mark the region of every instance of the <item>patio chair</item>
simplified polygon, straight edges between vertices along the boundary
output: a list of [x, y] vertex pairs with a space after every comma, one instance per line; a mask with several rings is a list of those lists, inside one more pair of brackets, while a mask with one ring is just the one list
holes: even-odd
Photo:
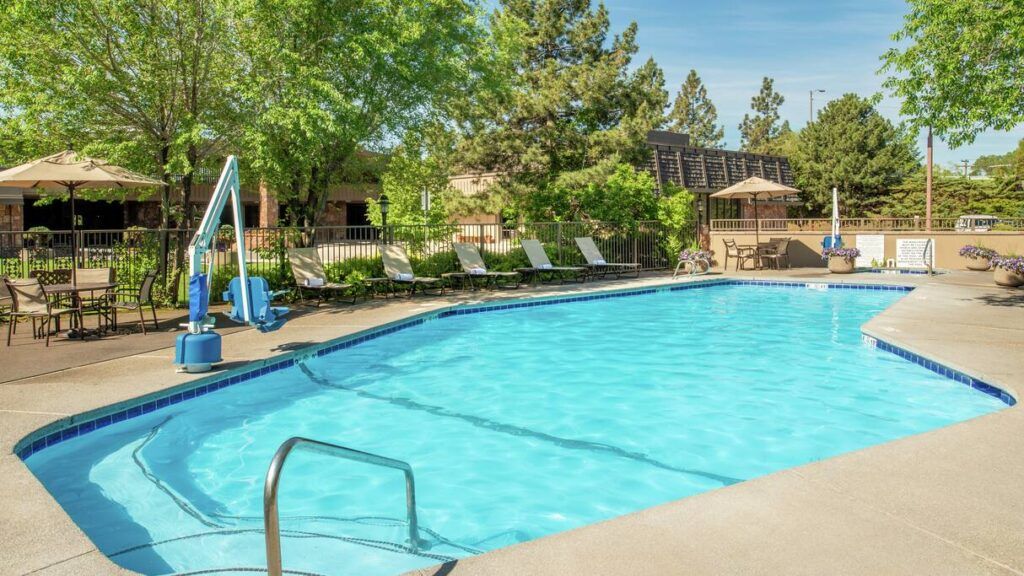
[[[56, 269], [52, 270], [40, 269], [35, 269], [29, 271], [29, 278], [38, 278], [41, 283], [45, 286], [50, 286], [60, 284], [70, 284], [72, 281], [72, 269]], [[55, 300], [55, 304], [61, 307], [71, 307], [75, 304], [71, 294], [63, 293], [64, 294], [54, 295]]]
[[407, 287], [409, 291], [409, 297], [413, 296], [418, 288], [421, 293], [432, 289], [439, 290], [438, 295], [443, 295], [445, 289], [441, 278], [419, 277], [414, 274], [407, 252], [399, 245], [388, 244], [380, 247], [382, 259], [386, 275], [392, 284]]
[[565, 279], [569, 277], [579, 282], [584, 282], [586, 278], [587, 268], [572, 266], [554, 266], [551, 262], [540, 241], [535, 239], [521, 239], [520, 243], [532, 267], [515, 269], [524, 276], [543, 280], [545, 276], [558, 278], [560, 283], [564, 283]]
[[580, 250], [583, 255], [592, 274], [600, 273], [603, 278], [609, 273], [615, 273], [616, 277], [620, 277], [627, 272], [633, 272], [637, 278], [640, 272], [640, 265], [637, 263], [615, 263], [607, 262], [596, 245], [591, 237], [576, 237], [575, 241]]
[[[115, 324], [110, 306], [114, 296], [114, 288], [100, 292], [81, 292], [77, 298], [77, 303], [83, 315], [87, 313], [95, 313], [98, 317], [98, 326], [101, 326], [104, 320], [109, 324]], [[98, 284], [114, 282], [114, 268], [76, 268], [73, 277], [78, 284]]]
[[12, 297], [12, 308], [8, 330], [7, 345], [10, 346], [11, 337], [15, 330], [15, 324], [23, 317], [31, 319], [33, 328], [33, 338], [39, 337], [39, 332], [36, 326], [36, 320], [41, 320], [41, 329], [45, 334], [46, 346], [49, 346], [51, 330], [50, 325], [56, 319], [55, 326], [56, 330], [60, 331], [60, 316], [67, 315], [78, 318], [80, 325], [81, 321], [80, 311], [76, 308], [55, 307], [38, 278], [20, 280], [4, 280], [8, 290]]
[[773, 267], [780, 270], [784, 262], [787, 269], [790, 268], [790, 263], [788, 253], [789, 238], [770, 238], [769, 247], [759, 250], [759, 256], [762, 262], [767, 262], [769, 267]]
[[509, 287], [510, 282], [515, 284], [510, 287], [518, 289], [521, 275], [517, 272], [492, 272], [487, 270], [485, 263], [475, 244], [459, 242], [452, 244], [462, 268], [462, 272], [444, 274], [441, 278], [458, 278], [462, 280], [463, 288], [469, 287], [475, 289], [477, 279], [483, 280], [486, 285], [498, 287], [504, 283], [504, 287]]
[[8, 277], [6, 276], [0, 276], [0, 322], [7, 320], [8, 322], [10, 320], [9, 316], [13, 303], [13, 299], [9, 290], [6, 284]]
[[319, 253], [316, 248], [296, 248], [288, 250], [288, 258], [300, 299], [306, 294], [316, 294], [316, 306], [319, 307], [321, 303], [325, 302], [330, 294], [337, 294], [351, 291], [353, 305], [357, 299], [353, 284], [328, 282]]
[[726, 249], [723, 269], [727, 270], [729, 259], [730, 257], [736, 259], [736, 263], [735, 268], [737, 271], [741, 269], [742, 263], [748, 260], [754, 262], [756, 267], [757, 259], [757, 254], [754, 248], [738, 246], [734, 240], [728, 239], [723, 240]]
[[147, 272], [138, 290], [118, 290], [112, 293], [110, 304], [113, 316], [113, 325], [116, 330], [118, 322], [117, 314], [119, 310], [138, 311], [139, 321], [143, 335], [146, 335], [146, 322], [143, 309], [148, 306], [151, 311], [155, 331], [160, 329], [155, 309], [155, 303], [152, 297], [152, 288], [157, 276], [155, 269]]

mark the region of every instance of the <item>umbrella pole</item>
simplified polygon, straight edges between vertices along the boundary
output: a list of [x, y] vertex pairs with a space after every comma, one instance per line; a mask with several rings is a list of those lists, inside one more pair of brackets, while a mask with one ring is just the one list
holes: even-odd
[[759, 225], [758, 200], [756, 195], [756, 193], [753, 198], [754, 205], [755, 227], [755, 269], [759, 270], [761, 267], [760, 254]]
[[78, 253], [77, 242], [76, 216], [75, 199], [75, 185], [68, 185], [70, 201], [71, 221], [71, 235], [72, 269], [72, 284], [77, 284]]
[[755, 223], [755, 243], [759, 245], [759, 224], [758, 205], [758, 201], [756, 195], [753, 198], [754, 209]]

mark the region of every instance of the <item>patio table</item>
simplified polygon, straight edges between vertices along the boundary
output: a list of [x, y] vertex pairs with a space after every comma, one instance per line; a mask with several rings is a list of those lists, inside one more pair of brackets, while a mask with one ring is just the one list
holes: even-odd
[[764, 268], [761, 259], [761, 250], [769, 245], [765, 243], [760, 243], [758, 244], [737, 244], [737, 248], [740, 252], [747, 251], [754, 255], [754, 270], [760, 270]]
[[[67, 283], [44, 285], [44, 289], [48, 295], [69, 295], [72, 300], [72, 307], [81, 309], [82, 295], [115, 290], [119, 284], [115, 282], [81, 282], [76, 284]], [[108, 324], [113, 321], [112, 316], [108, 313], [98, 310], [97, 329], [93, 331], [87, 331], [84, 326], [77, 327], [73, 325], [67, 336], [83, 339], [92, 332], [100, 336], [104, 332], [101, 321], [106, 320]]]

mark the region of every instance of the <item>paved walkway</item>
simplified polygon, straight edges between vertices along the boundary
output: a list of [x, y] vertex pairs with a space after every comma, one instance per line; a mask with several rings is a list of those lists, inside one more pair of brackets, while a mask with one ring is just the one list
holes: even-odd
[[[1024, 499], [1020, 495], [1020, 480], [1024, 475], [1024, 410], [1020, 405], [974, 420], [771, 475], [600, 523], [478, 556], [418, 574], [933, 574], [1024, 574]], [[16, 442], [39, 427], [67, 417], [190, 382], [198, 377], [172, 371], [169, 348], [0, 383], [0, 531], [0, 574], [104, 574], [122, 572], [96, 550], [11, 450]], [[843, 279], [854, 282], [922, 284], [918, 289], [864, 326], [867, 332], [996, 384], [1016, 395], [1024, 389], [1024, 295], [988, 285], [989, 276], [963, 273], [931, 278], [860, 274]], [[628, 281], [399, 301], [377, 301], [296, 317], [280, 331], [266, 335], [243, 329], [224, 337], [224, 370], [422, 312], [462, 302], [669, 283], [667, 275]], [[818, 271], [801, 270], [755, 276], [825, 279]]]

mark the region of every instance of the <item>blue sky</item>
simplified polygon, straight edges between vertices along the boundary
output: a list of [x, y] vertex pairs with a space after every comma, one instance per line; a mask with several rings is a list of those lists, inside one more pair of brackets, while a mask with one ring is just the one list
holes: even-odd
[[[808, 120], [808, 90], [825, 88], [826, 94], [815, 94], [815, 108], [850, 91], [864, 96], [882, 91], [879, 56], [893, 44], [888, 37], [901, 26], [906, 4], [901, 0], [824, 0], [811, 3], [793, 0], [757, 1], [604, 0], [611, 16], [613, 31], [618, 33], [631, 21], [638, 22], [640, 52], [637, 65], [652, 55], [664, 71], [672, 99], [690, 68], [696, 69], [706, 84], [724, 125], [728, 148], [739, 147], [738, 123], [749, 109], [750, 99], [758, 90], [763, 76], [774, 77], [777, 89], [786, 99], [781, 115], [795, 128], [802, 127]], [[954, 150], [936, 140], [936, 163], [947, 166], [963, 159], [973, 160], [979, 155], [1010, 151], [1024, 135], [1024, 125], [1009, 132], [990, 131], [978, 136], [974, 144]], [[880, 112], [896, 121], [899, 117], [899, 103], [889, 97], [879, 105]], [[923, 154], [925, 140], [922, 133], [919, 145]]]

